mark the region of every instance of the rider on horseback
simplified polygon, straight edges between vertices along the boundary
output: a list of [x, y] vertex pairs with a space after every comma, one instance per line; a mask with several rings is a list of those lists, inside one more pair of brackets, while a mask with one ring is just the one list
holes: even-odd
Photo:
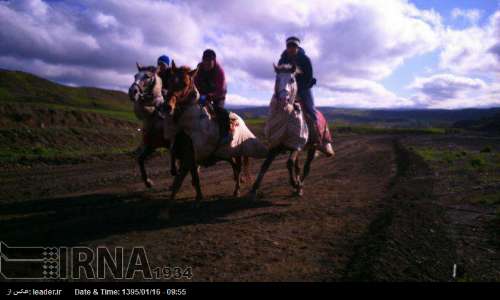
[[300, 47], [300, 40], [296, 37], [293, 36], [286, 39], [286, 50], [283, 52], [279, 61], [279, 65], [286, 64], [290, 64], [298, 66], [301, 71], [296, 77], [298, 88], [298, 94], [305, 113], [313, 125], [311, 129], [313, 130], [312, 134], [314, 142], [319, 140], [319, 131], [316, 122], [317, 121], [316, 112], [313, 95], [311, 89], [316, 84], [316, 80], [313, 76], [313, 70], [310, 58], [305, 53], [304, 49]]
[[162, 93], [163, 97], [166, 97], [167, 91], [166, 86], [169, 81], [170, 73], [170, 59], [167, 55], [163, 55], [158, 58], [157, 63], [157, 74], [161, 79], [163, 84], [162, 89]]
[[201, 95], [199, 101], [202, 106], [211, 105], [218, 120], [220, 135], [221, 133], [221, 143], [226, 144], [230, 142], [232, 138], [229, 131], [230, 122], [229, 113], [224, 107], [227, 90], [224, 71], [220, 64], [216, 60], [216, 54], [212, 49], [208, 49], [203, 52], [202, 61], [198, 66], [198, 70], [195, 79], [195, 85]]

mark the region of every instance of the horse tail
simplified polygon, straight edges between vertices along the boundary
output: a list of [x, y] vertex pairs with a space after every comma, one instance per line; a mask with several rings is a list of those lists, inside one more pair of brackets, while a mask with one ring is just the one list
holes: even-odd
[[252, 178], [251, 179], [250, 168], [250, 160], [248, 156], [243, 156], [242, 165], [242, 171], [243, 173], [242, 182], [251, 182]]

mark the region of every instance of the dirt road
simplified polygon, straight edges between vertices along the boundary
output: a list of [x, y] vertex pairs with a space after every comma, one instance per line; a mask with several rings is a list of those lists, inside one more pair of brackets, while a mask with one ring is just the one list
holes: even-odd
[[[203, 170], [201, 178], [205, 199], [199, 210], [192, 209], [194, 191], [187, 179], [174, 206], [170, 221], [157, 217], [169, 194], [167, 189], [172, 179], [166, 175], [166, 158], [158, 157], [148, 163], [148, 168], [156, 183], [155, 189], [147, 190], [142, 185], [134, 160], [124, 157], [115, 161], [90, 163], [82, 165], [36, 168], [19, 171], [6, 171], [1, 174], [0, 239], [12, 244], [25, 245], [69, 246], [73, 245], [121, 247], [145, 246], [151, 266], [192, 266], [192, 281], [327, 281], [344, 280], [351, 270], [370, 225], [387, 207], [387, 196], [398, 170], [393, 137], [379, 136], [353, 136], [337, 138], [335, 146], [337, 156], [333, 159], [321, 157], [315, 160], [305, 186], [305, 197], [295, 198], [288, 183], [284, 155], [274, 163], [264, 180], [259, 201], [253, 202], [231, 197], [233, 185], [229, 166], [223, 163]], [[252, 163], [253, 175], [257, 172], [261, 162]]]

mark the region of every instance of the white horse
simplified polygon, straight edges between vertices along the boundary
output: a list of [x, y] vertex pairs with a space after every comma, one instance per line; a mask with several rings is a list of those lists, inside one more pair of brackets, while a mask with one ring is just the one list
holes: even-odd
[[[153, 186], [153, 181], [149, 178], [145, 169], [145, 162], [154, 152], [157, 148], [170, 148], [170, 141], [164, 137], [164, 121], [158, 111], [158, 107], [162, 105], [164, 100], [162, 94], [162, 80], [157, 74], [156, 68], [152, 66], [146, 67], [137, 64], [138, 73], [135, 74], [133, 82], [129, 89], [129, 97], [134, 105], [134, 111], [138, 119], [143, 121], [143, 126], [142, 130], [143, 136], [142, 144], [138, 147], [138, 154], [137, 159], [144, 184], [149, 188]], [[171, 160], [171, 167], [175, 169], [175, 164]]]
[[[287, 164], [290, 184], [294, 187], [297, 195], [303, 196], [303, 183], [310, 171], [310, 165], [315, 155], [316, 150], [322, 151], [328, 156], [333, 156], [334, 152], [330, 143], [331, 139], [325, 119], [321, 112], [317, 111], [316, 115], [325, 125], [323, 129], [320, 133], [320, 143], [314, 143], [310, 136], [310, 132], [300, 104], [297, 97], [298, 87], [296, 81], [296, 76], [301, 71], [294, 65], [287, 65], [274, 66], [276, 75], [275, 90], [270, 105], [269, 116], [266, 123], [265, 132], [266, 138], [270, 146], [267, 158], [264, 162], [253, 186], [249, 194], [249, 198], [253, 200], [256, 199], [256, 195], [265, 174], [276, 156], [282, 152], [288, 151], [290, 152]], [[303, 149], [308, 149], [307, 156], [302, 176], [300, 175], [299, 154]]]

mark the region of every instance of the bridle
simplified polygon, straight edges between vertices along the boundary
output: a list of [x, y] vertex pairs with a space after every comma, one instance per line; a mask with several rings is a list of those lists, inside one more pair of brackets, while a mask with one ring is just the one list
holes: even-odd
[[[185, 101], [190, 97], [197, 98], [194, 100], [197, 100], [198, 96], [199, 98], [198, 92], [194, 83], [194, 82], [195, 81], [190, 78], [189, 83], [186, 87], [181, 90], [176, 91], [172, 91], [167, 97], [167, 103], [171, 103], [173, 99], [174, 101], [175, 99], [175, 107], [180, 108], [188, 105], [193, 103], [189, 101]], [[193, 97], [193, 94], [196, 94], [195, 97]]]
[[[286, 86], [280, 89], [279, 90], [278, 83], [279, 82], [276, 82], [275, 89], [275, 96], [278, 100], [280, 98], [280, 94], [283, 92], [290, 93], [290, 99], [288, 99], [292, 101], [285, 101], [293, 105], [297, 102], [297, 92], [296, 79], [294, 75], [292, 73], [292, 78], [294, 79], [294, 83], [293, 83], [290, 91], [289, 92], [286, 88]], [[276, 75], [279, 76], [279, 74]]]
[[139, 84], [135, 80], [131, 87], [135, 87], [139, 90], [138, 97], [139, 95], [138, 101], [144, 102], [148, 100], [152, 101], [154, 97], [153, 92], [153, 90], [156, 84], [156, 74], [154, 74], [152, 78], [144, 88]]

